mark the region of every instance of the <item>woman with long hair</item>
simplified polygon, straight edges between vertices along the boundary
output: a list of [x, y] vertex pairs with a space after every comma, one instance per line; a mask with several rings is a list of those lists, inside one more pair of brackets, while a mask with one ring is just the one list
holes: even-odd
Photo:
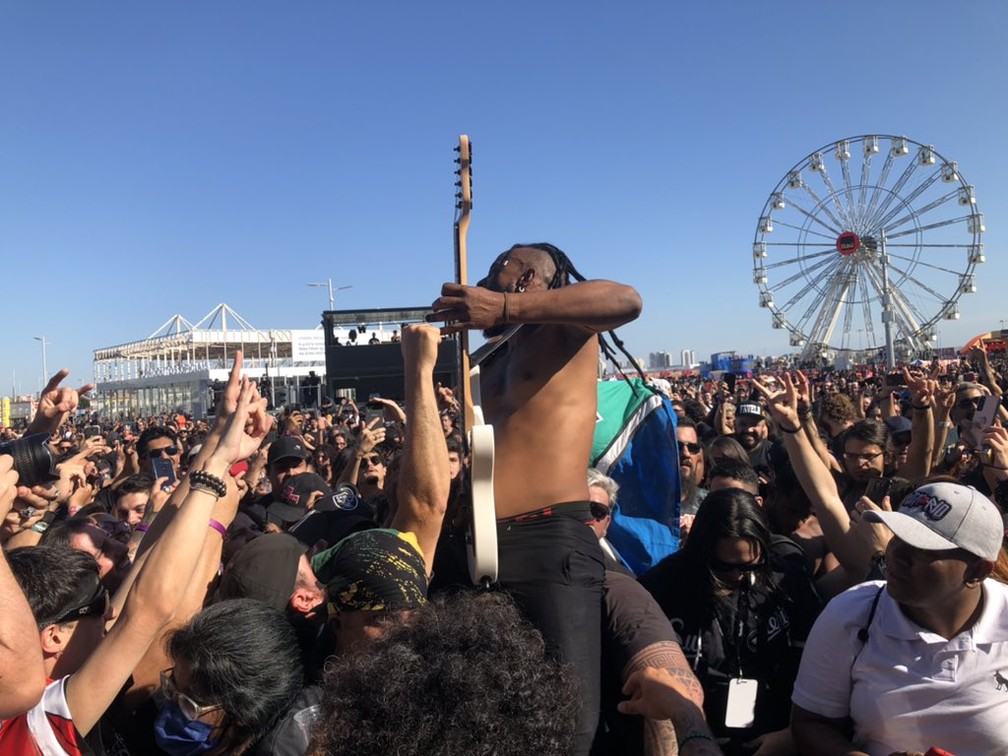
[[790, 696], [797, 670], [803, 642], [821, 607], [800, 548], [788, 538], [772, 535], [766, 515], [751, 493], [733, 487], [709, 494], [700, 506], [684, 548], [663, 560], [639, 580], [652, 593], [678, 633], [684, 651], [705, 690], [705, 716], [727, 754], [748, 753], [758, 745], [765, 754], [786, 754], [794, 751], [789, 731]]

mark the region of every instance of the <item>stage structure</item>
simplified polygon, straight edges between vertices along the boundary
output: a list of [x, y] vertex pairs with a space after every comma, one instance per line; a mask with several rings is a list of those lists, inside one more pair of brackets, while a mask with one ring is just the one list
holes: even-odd
[[321, 399], [325, 359], [323, 329], [258, 329], [226, 304], [221, 303], [194, 324], [177, 313], [145, 339], [93, 350], [93, 369], [96, 388], [92, 395], [94, 405], [102, 415], [109, 417], [147, 416], [168, 411], [182, 411], [200, 419], [214, 413], [216, 397], [226, 381], [235, 352], [241, 349], [245, 374], [259, 381], [261, 389], [275, 408], [293, 401], [313, 406]]
[[[325, 311], [322, 315], [323, 330], [325, 337], [326, 388], [332, 397], [347, 397], [361, 403], [375, 392], [385, 398], [401, 400], [403, 396], [404, 369], [399, 340], [402, 329], [409, 324], [422, 322], [431, 309], [415, 307]], [[435, 370], [435, 379], [446, 386], [454, 386], [455, 344], [454, 339], [444, 339], [440, 345]]]

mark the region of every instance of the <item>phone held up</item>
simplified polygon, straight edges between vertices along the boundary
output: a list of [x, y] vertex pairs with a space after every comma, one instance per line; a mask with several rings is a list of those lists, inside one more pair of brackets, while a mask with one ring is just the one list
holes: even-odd
[[163, 457], [150, 459], [155, 479], [163, 477], [167, 479], [162, 486], [163, 490], [168, 490], [176, 483], [176, 477], [172, 461]]

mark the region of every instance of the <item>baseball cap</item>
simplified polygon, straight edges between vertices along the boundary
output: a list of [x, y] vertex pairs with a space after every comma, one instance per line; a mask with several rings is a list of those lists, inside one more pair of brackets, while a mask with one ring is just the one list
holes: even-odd
[[901, 433], [906, 433], [911, 431], [912, 425], [911, 421], [903, 415], [895, 415], [886, 419], [885, 423], [891, 435], [895, 435]]
[[308, 510], [308, 504], [314, 492], [321, 491], [324, 498], [331, 498], [332, 490], [323, 478], [315, 473], [302, 473], [287, 478], [283, 483], [274, 501], [267, 509], [267, 515], [284, 522], [293, 522], [304, 516]]
[[1001, 547], [1004, 528], [997, 506], [974, 488], [954, 483], [940, 482], [919, 487], [904, 499], [898, 511], [892, 512], [871, 510], [864, 513], [864, 520], [883, 523], [899, 538], [910, 546], [923, 550], [943, 550], [959, 548], [989, 561], [996, 561]]
[[308, 453], [300, 438], [292, 436], [282, 436], [275, 439], [270, 446], [267, 458], [267, 464], [271, 465], [280, 460], [291, 458], [302, 459], [307, 459]]
[[281, 611], [285, 609], [293, 592], [300, 558], [307, 550], [306, 546], [291, 535], [274, 533], [263, 535], [251, 541], [239, 550], [225, 568], [220, 583], [219, 594], [221, 599], [250, 598], [261, 601]]
[[764, 417], [762, 408], [757, 403], [744, 403], [739, 405], [736, 411], [736, 416], [741, 415], [750, 415], [760, 417]]

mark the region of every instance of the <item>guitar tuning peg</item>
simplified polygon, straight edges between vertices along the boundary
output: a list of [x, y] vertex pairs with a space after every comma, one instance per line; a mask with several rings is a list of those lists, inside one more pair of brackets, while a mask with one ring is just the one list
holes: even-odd
[[457, 145], [453, 147], [453, 151], [457, 153], [461, 152], [460, 151], [460, 146]]

